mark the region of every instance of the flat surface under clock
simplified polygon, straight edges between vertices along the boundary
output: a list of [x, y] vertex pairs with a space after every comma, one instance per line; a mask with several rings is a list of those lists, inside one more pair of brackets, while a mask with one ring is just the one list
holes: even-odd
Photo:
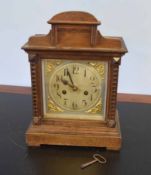
[[[103, 149], [90, 147], [76, 147], [54, 146], [45, 146], [34, 148], [27, 148], [25, 141], [25, 132], [32, 118], [32, 110], [31, 95], [20, 95], [1, 93], [0, 96], [0, 175], [7, 175], [11, 174], [20, 175], [86, 175], [131, 175], [135, 174], [140, 175], [149, 175], [151, 171], [150, 169], [151, 161], [150, 154], [151, 156], [151, 139], [150, 135], [151, 131], [151, 116], [150, 118], [151, 110], [151, 104], [124, 103], [119, 103], [118, 107], [120, 115], [120, 119], [122, 135], [122, 148], [120, 152], [107, 151]], [[83, 170], [80, 169], [80, 165], [84, 163], [92, 160], [92, 154], [97, 153], [101, 154], [107, 158], [107, 164], [103, 165], [95, 164]]]

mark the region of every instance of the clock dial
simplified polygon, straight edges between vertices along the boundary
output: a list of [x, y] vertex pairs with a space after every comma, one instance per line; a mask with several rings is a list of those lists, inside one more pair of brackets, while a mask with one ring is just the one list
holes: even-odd
[[62, 65], [58, 66], [52, 74], [49, 80], [48, 87], [49, 85], [49, 94], [54, 102], [60, 107], [65, 110], [70, 111], [85, 111], [89, 109], [95, 105], [99, 100], [101, 95], [101, 80], [98, 72], [91, 66], [87, 64], [78, 63], [72, 62], [74, 63], [69, 63]]

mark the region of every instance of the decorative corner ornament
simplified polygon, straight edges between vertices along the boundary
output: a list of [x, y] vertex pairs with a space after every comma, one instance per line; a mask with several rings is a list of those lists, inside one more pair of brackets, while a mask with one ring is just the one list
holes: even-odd
[[97, 113], [102, 112], [102, 104], [101, 99], [94, 107], [87, 111], [85, 112], [94, 114]]
[[48, 110], [51, 112], [63, 112], [63, 110], [56, 105], [50, 100], [49, 99], [48, 106]]
[[113, 59], [116, 63], [117, 62], [120, 60], [120, 57], [113, 57]]

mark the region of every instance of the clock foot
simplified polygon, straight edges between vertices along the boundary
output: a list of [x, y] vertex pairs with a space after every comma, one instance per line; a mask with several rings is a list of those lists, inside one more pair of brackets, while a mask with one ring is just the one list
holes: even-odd
[[116, 125], [116, 124], [115, 120], [108, 120], [107, 122], [107, 126], [111, 128], [115, 127]]
[[40, 117], [33, 117], [33, 123], [36, 125], [40, 124]]

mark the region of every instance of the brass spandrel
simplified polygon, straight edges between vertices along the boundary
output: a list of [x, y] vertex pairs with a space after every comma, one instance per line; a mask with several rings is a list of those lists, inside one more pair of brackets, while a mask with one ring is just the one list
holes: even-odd
[[90, 62], [89, 64], [95, 68], [98, 72], [102, 80], [104, 79], [105, 71], [105, 65], [102, 63], [96, 63]]
[[55, 104], [55, 103], [50, 100], [48, 102], [48, 108], [49, 112], [62, 112], [64, 111]]
[[95, 106], [85, 112], [94, 114], [97, 113], [101, 113], [102, 111], [102, 101], [100, 100]]

